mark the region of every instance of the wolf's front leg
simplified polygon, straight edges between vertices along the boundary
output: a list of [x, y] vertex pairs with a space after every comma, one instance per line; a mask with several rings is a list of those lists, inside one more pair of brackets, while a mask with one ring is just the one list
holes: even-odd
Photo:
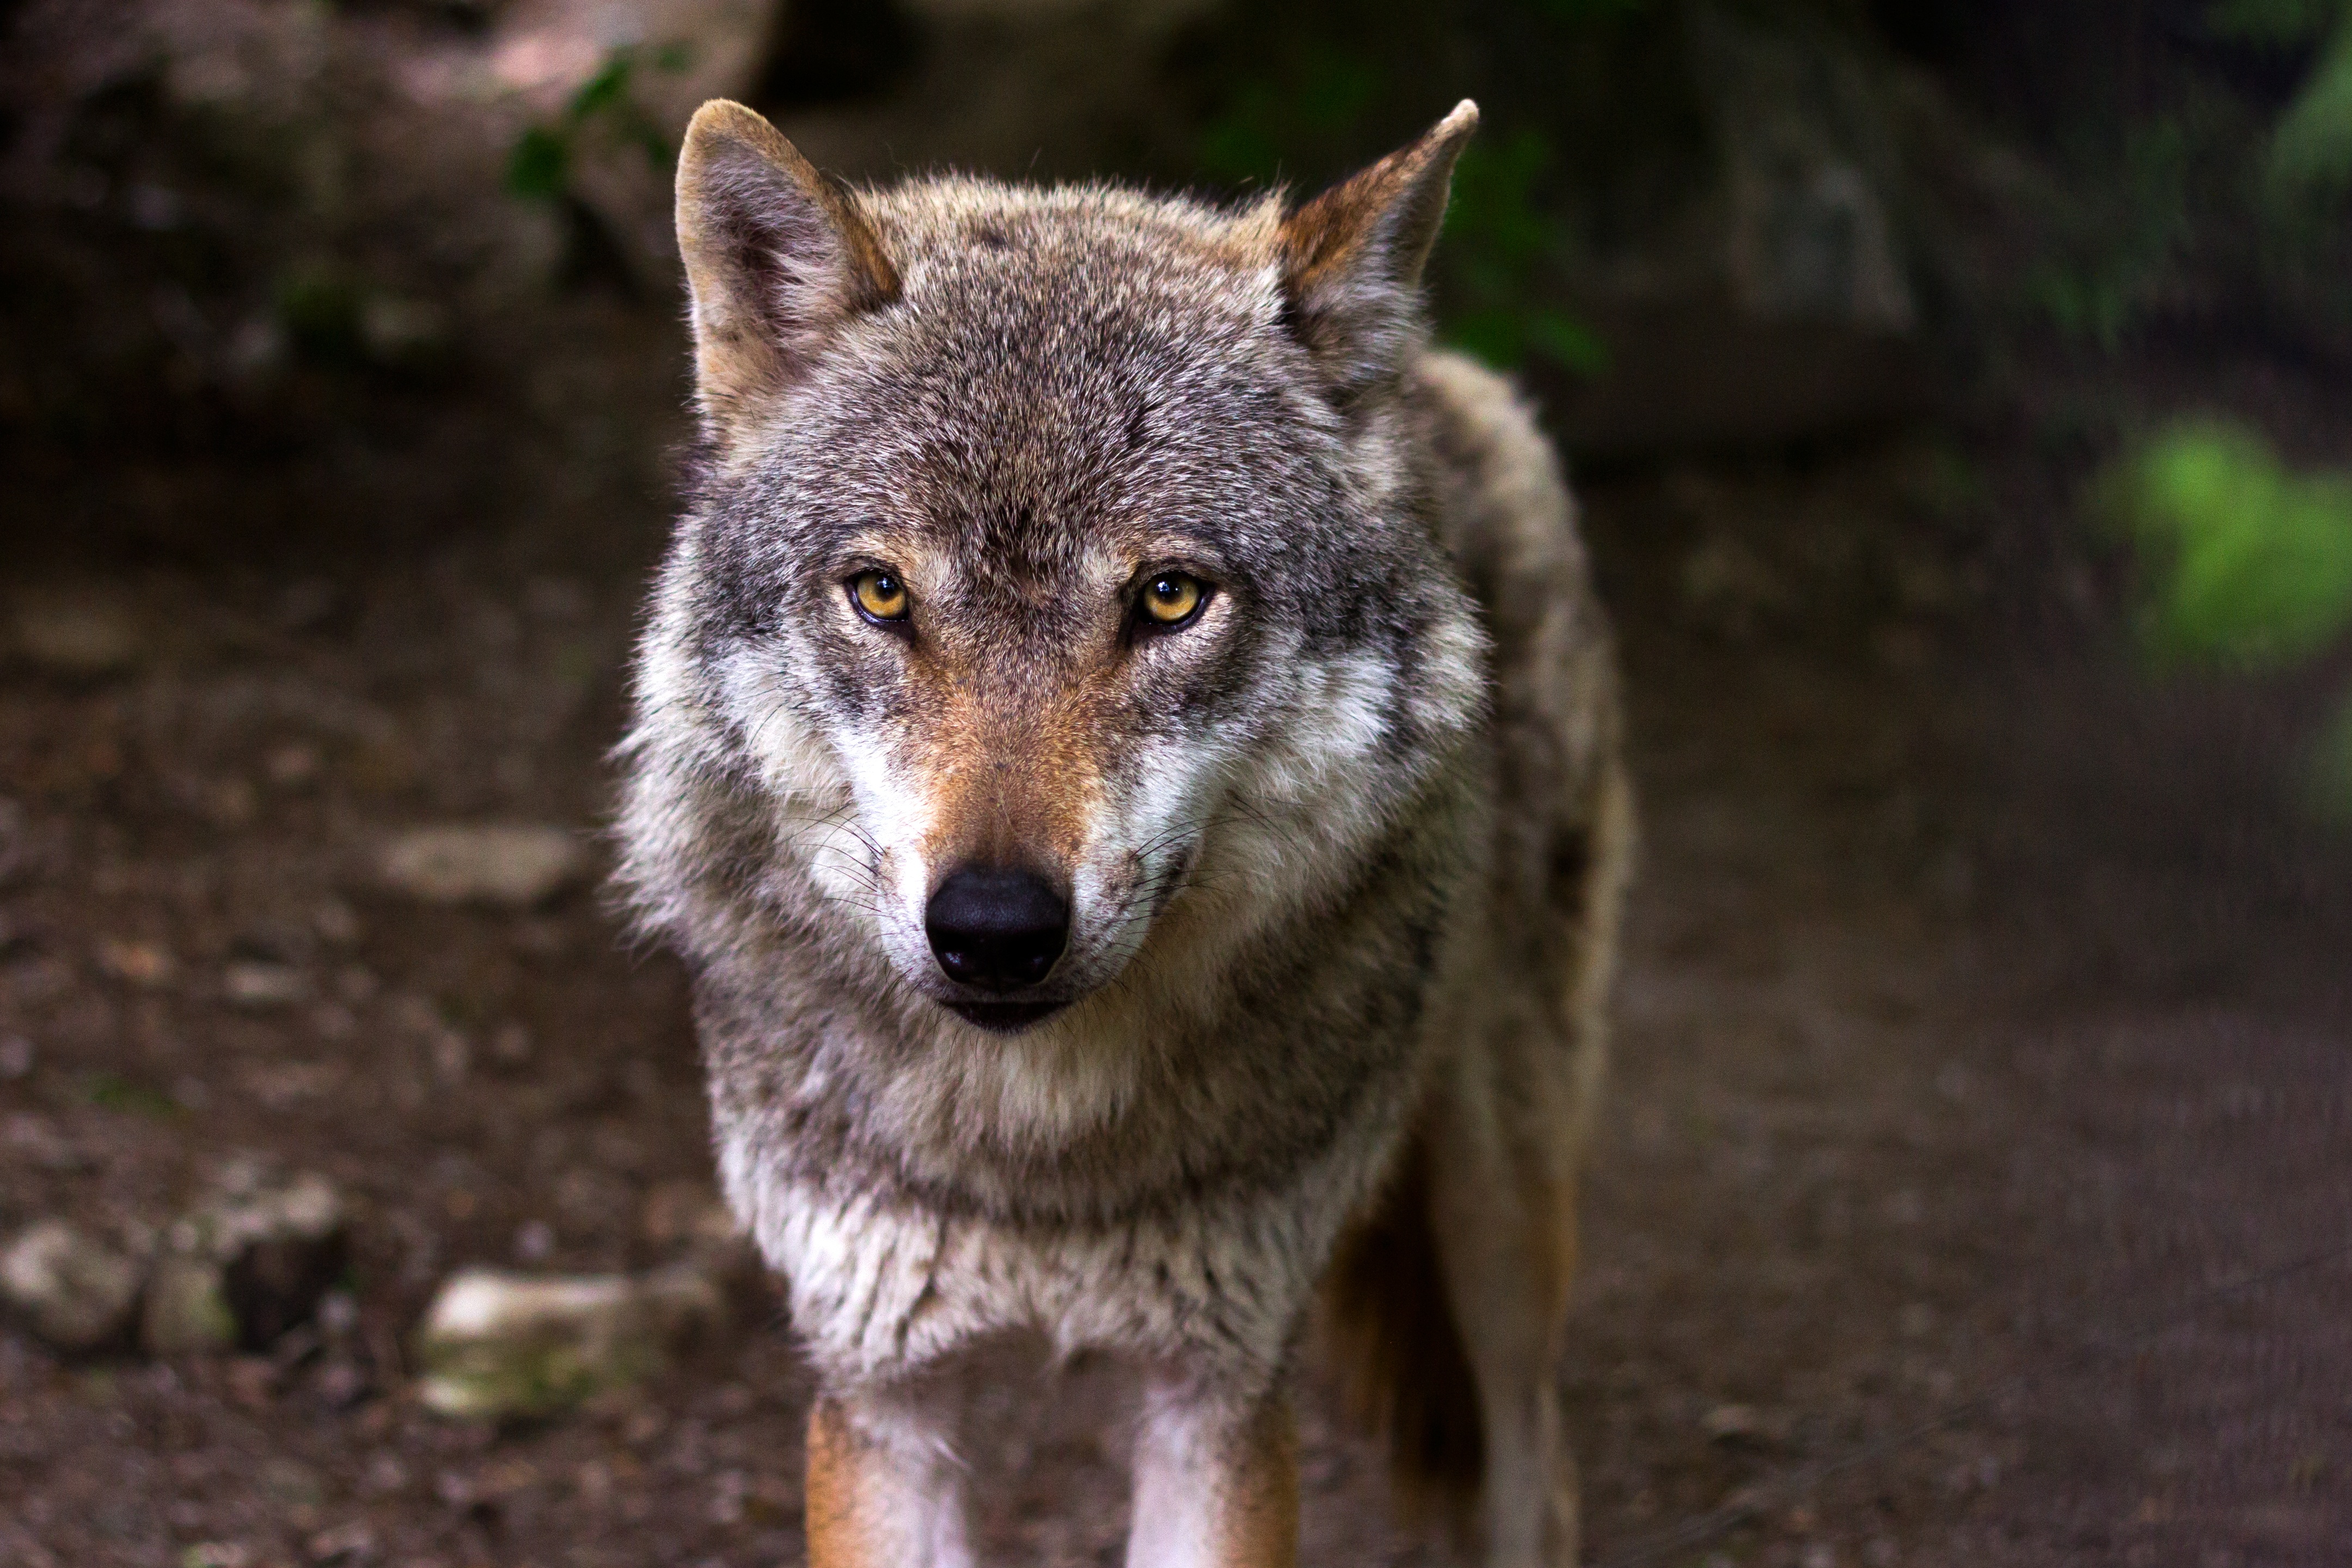
[[1133, 1459], [1133, 1517], [1126, 1568], [1296, 1568], [1298, 1534], [1298, 1489], [1296, 1432], [1287, 1401], [1277, 1392], [1244, 1404], [1223, 1401], [1188, 1383], [1158, 1384], [1148, 1388]]
[[973, 1560], [967, 1528], [962, 1468], [949, 1445], [945, 1426], [921, 1409], [895, 1400], [820, 1397], [811, 1413], [807, 1442], [806, 1523], [809, 1568], [969, 1568]]

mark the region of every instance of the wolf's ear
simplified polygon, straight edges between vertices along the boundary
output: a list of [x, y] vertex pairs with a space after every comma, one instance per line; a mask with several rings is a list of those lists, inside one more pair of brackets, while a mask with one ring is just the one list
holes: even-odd
[[824, 177], [762, 117], [740, 104], [722, 100], [705, 102], [688, 124], [676, 177], [676, 225], [689, 290], [697, 357], [698, 400], [714, 432], [723, 434], [751, 399], [790, 383], [828, 333], [856, 313], [886, 304], [898, 293], [898, 276], [849, 191]]
[[1288, 309], [1300, 338], [1342, 394], [1357, 391], [1394, 372], [1414, 338], [1420, 318], [1419, 282], [1445, 213], [1453, 169], [1479, 121], [1476, 104], [1465, 99], [1423, 137], [1327, 191], [1283, 220], [1282, 258]]

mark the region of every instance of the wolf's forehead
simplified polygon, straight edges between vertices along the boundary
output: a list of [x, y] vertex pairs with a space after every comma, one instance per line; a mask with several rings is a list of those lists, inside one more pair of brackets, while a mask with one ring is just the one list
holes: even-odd
[[1290, 415], [1277, 351], [1254, 335], [1248, 308], [1202, 284], [1117, 279], [1097, 285], [1083, 269], [1038, 268], [940, 279], [926, 289], [910, 284], [900, 321], [878, 323], [881, 341], [852, 374], [866, 383], [848, 402], [854, 421], [878, 437], [864, 448], [938, 505], [1027, 514], [1041, 523], [1077, 512], [1205, 497], [1240, 461], [1244, 448], [1278, 449]]
[[1067, 421], [1124, 419], [1139, 398], [1165, 404], [1181, 400], [1206, 403], [1264, 374], [1272, 342], [1265, 328], [1272, 314], [1246, 288], [1219, 279], [1186, 277], [1163, 265], [1142, 276], [1120, 268], [1115, 258], [1081, 257], [1067, 263], [1013, 264], [940, 278], [929, 288], [910, 284], [898, 357], [903, 368], [957, 395], [1017, 405], [1027, 415]]

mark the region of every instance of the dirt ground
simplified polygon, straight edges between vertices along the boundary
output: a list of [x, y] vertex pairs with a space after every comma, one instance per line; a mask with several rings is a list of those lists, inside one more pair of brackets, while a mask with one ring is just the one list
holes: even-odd
[[[2296, 827], [2277, 803], [2282, 752], [2313, 694], [2150, 689], [2122, 655], [2099, 560], [2058, 538], [2078, 466], [2029, 411], [1953, 442], [1911, 437], [1815, 458], [1597, 477], [1583, 488], [1629, 669], [1646, 842], [1620, 993], [1618, 1063], [1587, 1197], [1587, 1257], [1567, 1364], [1592, 1560], [1606, 1563], [2312, 1563], [2352, 1559], [2352, 1260], [2234, 1283], [2352, 1239], [2351, 930], [2346, 852]], [[637, 594], [663, 529], [680, 356], [660, 311], [584, 306], [559, 356], [452, 418], [502, 418], [497, 441], [396, 420], [302, 468], [53, 475], [39, 500], [61, 528], [120, 507], [254, 508], [279, 520], [278, 542], [234, 563], [105, 565], [64, 548], [14, 586], [129, 605], [139, 646], [120, 671], [71, 677], [20, 659], [0, 670], [0, 1029], [32, 1044], [26, 1071], [0, 1082], [0, 1231], [59, 1213], [103, 1228], [152, 1221], [233, 1159], [324, 1171], [358, 1205], [349, 1320], [257, 1357], [58, 1360], [16, 1330], [0, 1331], [0, 1561], [15, 1566], [753, 1564], [799, 1562], [802, 1374], [772, 1307], [641, 1399], [508, 1430], [436, 1419], [414, 1400], [405, 1342], [437, 1279], [466, 1262], [592, 1269], [653, 1263], [674, 1248], [677, 1194], [709, 1180], [705, 1115], [677, 967], [628, 947], [591, 889], [525, 916], [425, 910], [384, 894], [366, 869], [376, 835], [419, 821], [511, 817], [596, 831]], [[1082, 1367], [1066, 1390], [1015, 1376], [981, 1396], [983, 1539], [1003, 1563], [1115, 1563], [1124, 1502], [1097, 1391]], [[1436, 1562], [1391, 1521], [1375, 1452], [1344, 1434], [1310, 1381], [1307, 1562]], [[256, 959], [299, 971], [302, 994], [257, 1010], [224, 994], [226, 967]], [[341, 526], [415, 502], [451, 521], [407, 534]]]

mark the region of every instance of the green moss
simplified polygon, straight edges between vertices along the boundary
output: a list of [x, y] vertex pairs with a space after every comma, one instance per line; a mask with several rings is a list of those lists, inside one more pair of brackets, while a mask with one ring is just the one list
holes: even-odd
[[557, 202], [570, 194], [572, 170], [583, 148], [595, 142], [637, 147], [656, 169], [667, 171], [677, 151], [635, 91], [635, 83], [646, 68], [676, 74], [691, 63], [688, 47], [676, 42], [657, 47], [619, 46], [608, 50], [597, 71], [577, 89], [557, 115], [524, 129], [509, 150], [505, 180], [509, 193], [529, 200]]
[[2243, 670], [2278, 669], [2302, 664], [2327, 648], [2352, 623], [2352, 477], [2334, 473], [2299, 474], [2286, 468], [2260, 436], [2236, 425], [2194, 421], [2173, 427], [2125, 463], [2108, 480], [2108, 503], [2151, 569], [2140, 623], [2150, 651], [2159, 659]]
[[[2117, 465], [2101, 482], [2101, 506], [2135, 545], [2147, 571], [2138, 620], [2145, 648], [2159, 667], [2183, 664], [2244, 673], [2281, 671], [2306, 665], [2334, 649], [2352, 629], [2352, 474], [2295, 471], [2285, 466], [2259, 434], [2235, 424], [2202, 419], [2174, 426]], [[2303, 795], [2315, 816], [2352, 827], [2352, 692], [2347, 693], [2336, 714], [2313, 742], [2304, 767]]]

